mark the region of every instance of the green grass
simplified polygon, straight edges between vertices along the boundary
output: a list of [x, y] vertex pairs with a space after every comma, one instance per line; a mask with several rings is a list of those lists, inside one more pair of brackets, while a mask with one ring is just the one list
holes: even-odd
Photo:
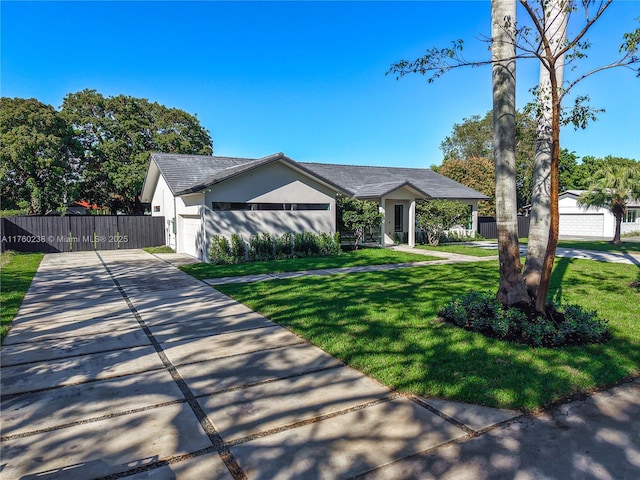
[[[618, 246], [609, 241], [569, 240], [558, 240], [558, 247], [565, 248], [588, 250], [611, 252], [634, 253], [640, 253], [640, 242], [626, 241], [623, 237], [622, 241], [622, 245]], [[520, 239], [520, 243], [525, 245], [528, 243], [527, 239]]]
[[0, 254], [0, 302], [2, 307], [0, 314], [0, 342], [3, 342], [6, 335], [28, 289], [42, 259], [45, 254], [37, 253], [17, 253], [10, 251]]
[[162, 253], [175, 253], [175, 252], [171, 247], [165, 246], [158, 246], [154, 247], [147, 247], [143, 248], [143, 250], [151, 254]]
[[638, 266], [562, 258], [557, 260], [550, 294], [558, 300], [577, 303], [588, 309], [595, 309], [610, 322], [613, 338], [606, 344], [567, 347], [556, 349], [527, 347], [489, 338], [437, 321], [437, 312], [448, 300], [471, 289], [496, 289], [498, 277], [498, 261], [449, 265], [440, 265], [373, 273], [295, 279], [247, 284], [224, 285], [217, 288], [303, 337], [357, 369], [402, 392], [439, 397], [498, 407], [534, 410], [576, 393], [611, 384], [640, 374], [640, 293], [627, 285], [637, 278]]
[[435, 246], [425, 245], [417, 245], [416, 248], [427, 250], [431, 250], [458, 254], [482, 257], [489, 256], [495, 256], [499, 254], [497, 248], [487, 248], [465, 245], [446, 244], [433, 247]]
[[338, 256], [312, 257], [256, 262], [251, 262], [229, 265], [217, 265], [201, 263], [179, 267], [184, 271], [199, 279], [219, 278], [223, 277], [288, 272], [332, 268], [414, 262], [435, 260], [439, 258], [429, 256], [382, 249], [361, 249], [355, 251], [345, 252]]

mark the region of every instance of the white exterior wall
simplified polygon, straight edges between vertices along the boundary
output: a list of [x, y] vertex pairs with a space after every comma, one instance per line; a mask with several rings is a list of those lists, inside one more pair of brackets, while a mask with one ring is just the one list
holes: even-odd
[[[575, 197], [567, 195], [559, 199], [558, 203], [559, 207], [559, 231], [560, 235], [592, 236], [595, 237], [613, 237], [615, 230], [615, 218], [609, 211], [603, 208], [588, 208], [579, 206]], [[597, 225], [602, 224], [601, 228]]]
[[[160, 175], [155, 189], [151, 203], [151, 208], [152, 216], [165, 216], [165, 233], [166, 245], [176, 250], [176, 226], [174, 226], [175, 216], [175, 208], [174, 197], [163, 176]], [[154, 211], [156, 206], [160, 208], [159, 212]]]
[[191, 255], [201, 260], [206, 258], [206, 238], [204, 232], [202, 221], [203, 203], [205, 195], [201, 193], [186, 195], [180, 197], [176, 197], [176, 207], [178, 227], [176, 252]]
[[[212, 187], [205, 192], [203, 201], [204, 205], [202, 215], [204, 220], [205, 256], [208, 249], [207, 239], [214, 235], [223, 235], [229, 237], [234, 233], [242, 236], [247, 241], [252, 234], [265, 232], [277, 235], [289, 232], [296, 233], [307, 232], [320, 233], [324, 232], [333, 234], [336, 230], [336, 204], [334, 191], [281, 163], [272, 163]], [[265, 203], [316, 203], [329, 204], [329, 209], [318, 211], [311, 210], [289, 211], [212, 211], [212, 202]]]

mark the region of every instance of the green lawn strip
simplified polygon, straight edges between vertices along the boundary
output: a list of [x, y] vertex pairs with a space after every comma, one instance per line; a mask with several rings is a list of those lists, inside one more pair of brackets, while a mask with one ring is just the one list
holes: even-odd
[[475, 246], [463, 245], [455, 245], [447, 244], [445, 245], [434, 246], [426, 245], [417, 245], [416, 248], [427, 250], [439, 251], [449, 253], [460, 254], [465, 255], [482, 257], [499, 255], [497, 248], [484, 248]]
[[0, 301], [1, 305], [0, 320], [0, 341], [3, 341], [18, 310], [44, 255], [40, 253], [17, 253], [9, 251], [1, 254], [0, 267]]
[[558, 259], [551, 292], [554, 297], [596, 310], [611, 323], [613, 338], [608, 344], [555, 349], [527, 347], [489, 338], [442, 323], [436, 319], [438, 311], [447, 301], [468, 290], [483, 288], [495, 290], [498, 278], [497, 261], [476, 264], [434, 265], [429, 267], [340, 276], [305, 278], [247, 284], [224, 285], [217, 288], [281, 325], [286, 327], [357, 369], [402, 392], [445, 398], [496, 407], [534, 410], [576, 393], [615, 383], [640, 373], [640, 293], [626, 285], [636, 278], [637, 266], [568, 259]]
[[165, 246], [157, 246], [155, 247], [144, 247], [143, 250], [151, 254], [160, 253], [175, 253], [175, 252], [171, 247]]
[[436, 260], [440, 258], [417, 254], [408, 253], [384, 249], [363, 249], [344, 253], [336, 256], [298, 258], [257, 262], [251, 262], [229, 265], [217, 265], [202, 263], [179, 267], [184, 271], [197, 278], [203, 279], [237, 276], [287, 272], [372, 265], [418, 262], [432, 260]]
[[[640, 242], [626, 241], [622, 238], [622, 245], [618, 246], [608, 241], [592, 241], [570, 240], [558, 240], [558, 247], [563, 248], [587, 250], [610, 252], [633, 253], [640, 253]], [[520, 239], [521, 244], [527, 244], [527, 239]]]

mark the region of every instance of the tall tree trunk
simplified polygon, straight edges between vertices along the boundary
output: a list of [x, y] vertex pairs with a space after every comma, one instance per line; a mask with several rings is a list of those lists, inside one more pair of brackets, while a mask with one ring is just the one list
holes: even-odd
[[515, 98], [515, 73], [516, 67], [514, 38], [516, 15], [516, 0], [492, 0], [492, 72], [493, 94], [494, 151], [496, 189], [496, 218], [497, 222], [500, 270], [500, 281], [497, 297], [500, 302], [506, 305], [528, 302], [528, 295], [521, 272], [522, 268], [520, 259], [517, 224], [517, 200], [515, 166], [515, 115], [516, 111]]
[[619, 246], [622, 244], [621, 239], [621, 225], [624, 214], [624, 210], [614, 210], [615, 224], [615, 228], [614, 237], [612, 243]]
[[[548, 65], [541, 61], [538, 100], [539, 111], [535, 152], [530, 224], [527, 253], [524, 275], [525, 281], [530, 297], [536, 299], [541, 279], [541, 273], [548, 242], [550, 221], [550, 185], [551, 163], [553, 144], [552, 119], [553, 107], [552, 103], [550, 71]], [[545, 13], [545, 29], [553, 56], [563, 47], [566, 37], [567, 17], [566, 0], [556, 0], [543, 5]], [[555, 73], [558, 89], [563, 86], [564, 56], [559, 56], [555, 64]]]

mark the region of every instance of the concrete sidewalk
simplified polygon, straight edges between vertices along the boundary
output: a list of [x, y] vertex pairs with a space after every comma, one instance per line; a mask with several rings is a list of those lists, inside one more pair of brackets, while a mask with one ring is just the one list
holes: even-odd
[[[640, 254], [627, 252], [608, 252], [573, 248], [557, 247], [556, 252], [556, 257], [561, 257], [591, 260], [612, 263], [622, 263], [640, 265]], [[478, 241], [476, 242], [467, 242], [466, 245], [489, 249], [498, 249], [498, 244], [494, 241]], [[520, 251], [521, 255], [526, 255], [527, 251], [527, 245], [520, 244]]]
[[139, 250], [45, 255], [1, 352], [1, 448], [0, 477], [4, 480], [35, 478], [54, 479], [130, 478], [135, 479], [207, 479], [226, 478], [277, 479], [350, 478], [367, 474], [386, 475], [381, 468], [445, 445], [466, 440], [518, 417], [519, 413], [427, 398], [404, 397], [350, 368], [323, 351], [158, 258]]

